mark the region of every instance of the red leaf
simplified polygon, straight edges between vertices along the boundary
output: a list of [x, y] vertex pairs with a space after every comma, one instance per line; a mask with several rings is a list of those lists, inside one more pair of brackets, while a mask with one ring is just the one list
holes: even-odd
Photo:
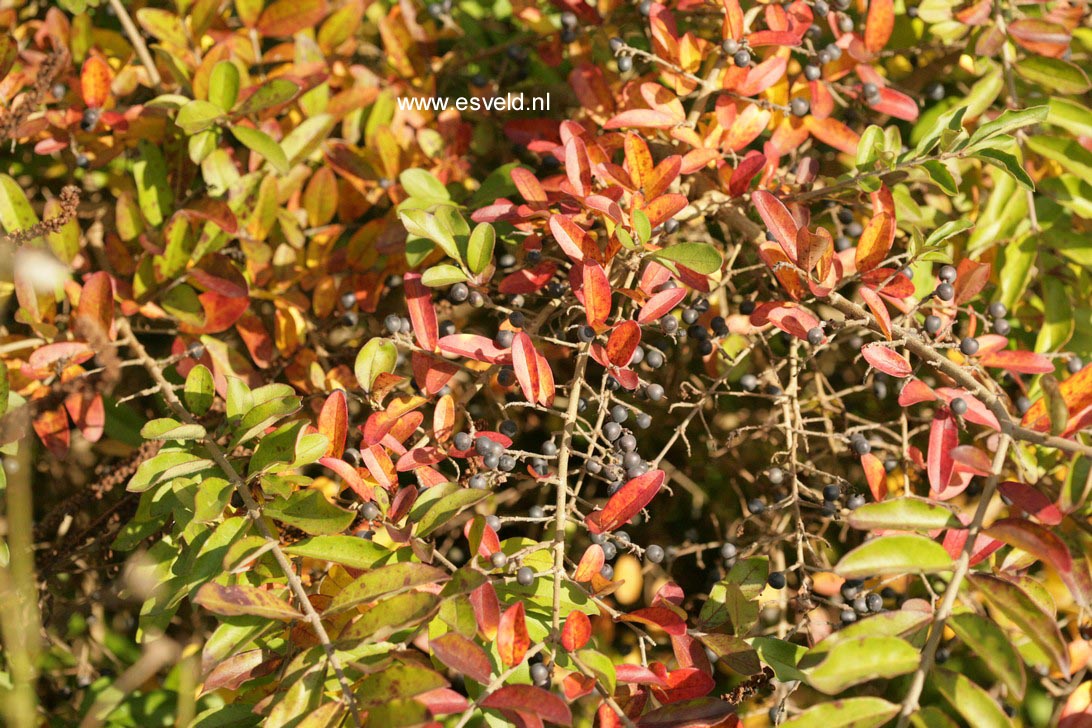
[[540, 385], [537, 355], [529, 335], [521, 331], [515, 337], [512, 346], [512, 356], [514, 369], [524, 395], [530, 401], [536, 401]]
[[886, 338], [891, 339], [891, 321], [889, 313], [885, 304], [878, 294], [868, 287], [861, 287], [858, 291], [872, 313]]
[[78, 322], [77, 333], [81, 332], [80, 326], [87, 326], [92, 328], [102, 337], [112, 339], [114, 335], [112, 331], [114, 316], [114, 294], [112, 281], [108, 273], [100, 271], [89, 276], [81, 291], [78, 305], [74, 315], [74, 320]]
[[440, 350], [448, 354], [457, 355], [493, 364], [507, 364], [511, 359], [511, 354], [506, 350], [500, 348], [489, 338], [474, 334], [451, 334], [441, 338], [438, 343]]
[[484, 650], [471, 640], [455, 632], [449, 632], [438, 638], [429, 640], [429, 648], [444, 665], [458, 673], [465, 675], [482, 684], [489, 684], [492, 670], [490, 661]]
[[740, 719], [735, 714], [736, 707], [728, 701], [718, 698], [709, 697], [688, 701], [681, 704], [667, 705], [650, 711], [642, 716], [637, 722], [637, 728], [738, 728], [741, 724]]
[[979, 360], [983, 366], [1003, 369], [1010, 372], [1028, 374], [1034, 374], [1053, 373], [1055, 368], [1050, 359], [1043, 355], [1027, 351], [1000, 350], [980, 355]]
[[817, 139], [834, 148], [847, 154], [856, 154], [859, 137], [855, 132], [843, 123], [832, 117], [821, 119], [809, 115], [804, 118], [804, 123], [809, 132]]
[[861, 464], [871, 493], [875, 501], [879, 502], [885, 499], [888, 492], [886, 476], [886, 471], [883, 464], [877, 456], [871, 453], [867, 453], [861, 457]]
[[585, 261], [582, 272], [584, 301], [587, 323], [595, 329], [600, 330], [604, 326], [611, 309], [611, 300], [612, 290], [604, 269], [596, 261]]
[[950, 451], [956, 470], [967, 472], [980, 476], [989, 476], [991, 469], [991, 461], [988, 455], [982, 450], [972, 445], [962, 445], [954, 448]]
[[486, 640], [493, 640], [497, 633], [499, 621], [499, 604], [494, 587], [487, 581], [472, 591], [469, 596], [472, 608], [474, 612], [479, 632]]
[[579, 583], [583, 583], [590, 582], [594, 575], [598, 574], [602, 568], [605, 562], [605, 556], [603, 548], [597, 544], [591, 544], [585, 551], [581, 558], [573, 575], [573, 580]]
[[557, 265], [550, 261], [543, 261], [533, 267], [516, 271], [508, 275], [499, 283], [498, 290], [507, 295], [535, 293], [547, 284], [557, 271]]
[[642, 185], [646, 199], [654, 199], [660, 197], [675, 180], [679, 175], [681, 167], [681, 155], [672, 155], [662, 160], [651, 172], [647, 179], [643, 180]]
[[907, 407], [920, 402], [929, 401], [935, 401], [937, 396], [930, 387], [920, 380], [916, 378], [911, 378], [905, 384], [899, 394], [898, 404], [903, 407]]
[[641, 331], [640, 326], [636, 321], [628, 320], [623, 322], [614, 328], [607, 342], [606, 351], [609, 362], [618, 367], [624, 367], [628, 365], [641, 340]]
[[686, 619], [673, 609], [666, 606], [654, 606], [637, 610], [630, 613], [621, 615], [618, 619], [628, 622], [636, 622], [658, 627], [670, 635], [681, 635], [686, 633]]
[[696, 668], [682, 668], [670, 672], [667, 676], [667, 689], [653, 687], [652, 692], [661, 703], [669, 704], [706, 696], [715, 686], [715, 682], [711, 676]]
[[591, 634], [591, 624], [587, 615], [583, 612], [574, 609], [567, 618], [561, 633], [561, 643], [564, 649], [571, 652], [582, 649], [589, 641]]
[[370, 484], [365, 483], [355, 468], [343, 460], [336, 458], [323, 457], [318, 460], [319, 464], [324, 466], [335, 472], [363, 501], [370, 501], [374, 499], [374, 490]]
[[870, 106], [874, 111], [908, 121], [915, 121], [919, 115], [919, 106], [913, 98], [903, 93], [890, 88], [881, 87], [878, 92], [879, 99]]
[[414, 375], [414, 379], [420, 389], [430, 395], [435, 395], [445, 386], [452, 377], [460, 371], [459, 367], [450, 362], [444, 361], [415, 350], [411, 355], [411, 364]]
[[814, 234], [806, 227], [801, 227], [797, 233], [796, 244], [799, 267], [809, 273], [822, 263], [821, 271], [828, 270], [833, 257], [833, 245], [830, 233], [824, 228], [818, 228]]
[[504, 665], [510, 668], [522, 662], [530, 643], [526, 625], [524, 604], [520, 601], [512, 605], [502, 613], [499, 620], [496, 640], [498, 652]]
[[329, 439], [329, 444], [324, 456], [334, 458], [340, 458], [344, 449], [348, 428], [348, 407], [345, 392], [339, 389], [331, 393], [325, 401], [318, 417], [317, 426], [318, 431]]
[[1013, 481], [1007, 481], [1000, 484], [999, 489], [1002, 495], [1025, 513], [1032, 515], [1046, 525], [1055, 526], [1062, 522], [1064, 515], [1057, 505], [1041, 492], [1026, 484]]
[[877, 344], [871, 344], [862, 348], [861, 352], [866, 361], [876, 369], [889, 375], [901, 378], [910, 376], [912, 369], [910, 364], [902, 355], [885, 346]]
[[663, 678], [644, 666], [635, 664], [621, 663], [615, 666], [617, 679], [619, 683], [638, 684], [656, 685], [666, 687], [667, 683]]
[[1087, 565], [1083, 558], [1076, 563], [1065, 544], [1057, 535], [1042, 526], [1020, 518], [1007, 518], [996, 521], [989, 527], [983, 530], [985, 534], [1022, 550], [1054, 568], [1080, 605], [1087, 608], [1092, 595], [1092, 586], [1089, 579]]
[[819, 326], [819, 320], [809, 311], [794, 305], [779, 305], [766, 312], [768, 320], [781, 330], [798, 338], [806, 341], [808, 331]]
[[432, 303], [430, 290], [421, 282], [422, 276], [415, 272], [409, 272], [404, 275], [404, 286], [407, 303], [415, 337], [420, 347], [428, 352], [435, 351], [438, 340], [438, 324], [435, 310]]
[[976, 297], [988, 283], [991, 269], [989, 263], [978, 263], [969, 259], [963, 259], [957, 268], [957, 277], [954, 284], [955, 294], [954, 301], [956, 305], [962, 305]]
[[511, 178], [517, 189], [523, 197], [526, 202], [533, 205], [547, 203], [547, 195], [540, 182], [530, 170], [522, 167], [516, 167], [511, 172]]
[[590, 192], [591, 184], [591, 176], [585, 144], [579, 137], [571, 136], [565, 144], [564, 149], [565, 154], [564, 165], [569, 183], [577, 195], [582, 197]]
[[639, 312], [637, 322], [642, 325], [654, 322], [676, 307], [687, 295], [687, 290], [681, 286], [660, 291], [649, 298]]
[[586, 521], [588, 529], [593, 533], [601, 533], [615, 530], [627, 522], [647, 505], [658, 492], [665, 479], [665, 472], [658, 469], [650, 471], [627, 482], [608, 500], [604, 508], [587, 516]]
[[549, 722], [567, 726], [572, 724], [571, 711], [562, 699], [547, 690], [528, 685], [506, 685], [487, 696], [481, 703], [482, 707], [503, 710], [512, 710], [522, 712], [529, 712]]
[[956, 422], [947, 409], [942, 409], [936, 413], [931, 425], [927, 461], [927, 472], [931, 490], [935, 496], [945, 491], [951, 479], [954, 463], [950, 453], [958, 444], [958, 434]]
[[105, 409], [102, 394], [89, 393], [74, 393], [65, 398], [65, 407], [75, 427], [79, 429], [88, 442], [98, 442], [104, 433], [105, 419]]
[[738, 197], [746, 192], [754, 178], [767, 162], [767, 156], [755, 150], [751, 150], [744, 157], [733, 171], [729, 179], [728, 188], [729, 194], [733, 197]]
[[553, 236], [567, 256], [574, 261], [581, 262], [588, 258], [594, 259], [596, 251], [595, 246], [585, 231], [576, 224], [570, 217], [558, 214], [550, 217], [549, 226]]
[[1016, 42], [1031, 52], [1041, 55], [1056, 58], [1062, 58], [1069, 47], [1071, 37], [1069, 31], [1062, 25], [1044, 20], [1033, 18], [1022, 18], [1008, 24], [1008, 33]]
[[636, 128], [669, 129], [675, 126], [677, 122], [670, 114], [650, 109], [631, 109], [617, 114], [605, 123], [603, 129]]
[[756, 208], [767, 227], [790, 260], [795, 264], [798, 258], [797, 247], [798, 225], [786, 206], [772, 194], [763, 190], [756, 190], [751, 197]]
[[688, 200], [684, 195], [672, 193], [659, 196], [645, 205], [643, 210], [648, 218], [651, 226], [655, 228], [665, 222], [687, 206]]
[[864, 42], [866, 49], [871, 53], [876, 54], [885, 47], [893, 31], [895, 18], [893, 4], [893, 0], [870, 0], [866, 20]]

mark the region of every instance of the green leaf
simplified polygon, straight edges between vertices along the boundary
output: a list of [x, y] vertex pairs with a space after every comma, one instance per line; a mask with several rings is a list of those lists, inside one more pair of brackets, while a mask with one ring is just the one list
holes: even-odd
[[928, 131], [920, 140], [914, 151], [914, 157], [920, 157], [930, 152], [938, 143], [942, 135], [947, 131], [957, 132], [962, 129], [962, 120], [967, 111], [966, 105], [961, 105], [951, 109], [940, 116], [933, 122]]
[[874, 697], [855, 697], [817, 705], [782, 723], [782, 728], [878, 728], [899, 712], [899, 706], [882, 699]]
[[339, 640], [362, 640], [367, 643], [372, 643], [387, 640], [396, 632], [421, 623], [433, 615], [440, 602], [440, 597], [429, 593], [416, 591], [388, 597], [371, 606], [339, 635]]
[[435, 201], [450, 201], [450, 196], [444, 185], [425, 169], [411, 168], [402, 171], [399, 176], [399, 181], [407, 194], [411, 197]]
[[280, 145], [287, 157], [289, 166], [301, 162], [315, 151], [325, 140], [337, 121], [331, 114], [319, 114], [307, 119], [291, 130], [283, 139]]
[[199, 416], [204, 415], [210, 408], [213, 402], [215, 391], [213, 377], [210, 370], [202, 364], [197, 364], [192, 368], [187, 376], [183, 393], [183, 400], [188, 410], [193, 414]]
[[866, 637], [838, 642], [820, 664], [806, 671], [808, 684], [827, 695], [834, 695], [851, 686], [874, 679], [894, 677], [914, 671], [919, 665], [919, 652], [906, 641], [896, 637]]
[[420, 209], [399, 211], [399, 216], [407, 230], [411, 234], [431, 241], [440, 247], [452, 260], [460, 260], [461, 256], [453, 232], [449, 226], [443, 224], [436, 215]]
[[290, 168], [287, 156], [283, 148], [266, 133], [256, 129], [237, 125], [232, 125], [230, 130], [237, 140], [252, 151], [260, 155], [276, 170], [282, 174], [287, 174]]
[[260, 87], [245, 100], [237, 111], [237, 116], [248, 116], [291, 100], [299, 90], [299, 86], [294, 82], [281, 78], [276, 78], [267, 82]]
[[1053, 97], [1048, 102], [1049, 111], [1046, 122], [1065, 129], [1075, 136], [1092, 136], [1092, 109], [1070, 99]]
[[1051, 91], [1067, 95], [1078, 95], [1087, 92], [1090, 87], [1088, 76], [1079, 66], [1064, 60], [1036, 55], [1030, 55], [1016, 63], [1015, 68], [1017, 74], [1028, 80], [1040, 85]]
[[229, 421], [237, 420], [253, 408], [255, 404], [252, 391], [246, 383], [241, 378], [233, 376], [227, 376], [226, 415]]
[[467, 281], [467, 274], [460, 268], [450, 264], [437, 264], [425, 270], [422, 275], [421, 281], [425, 286], [437, 288], [450, 286], [456, 283]]
[[979, 126], [971, 136], [968, 142], [968, 149], [974, 149], [976, 145], [997, 136], [1010, 133], [1022, 128], [1040, 123], [1047, 119], [1048, 107], [1043, 105], [1020, 110], [1006, 110], [994, 119]]
[[131, 492], [144, 492], [156, 484], [211, 468], [213, 464], [211, 460], [186, 451], [172, 450], [162, 450], [153, 457], [141, 463], [127, 485], [127, 490]]
[[[1068, 342], [1072, 336], [1076, 325], [1070, 289], [1064, 280], [1051, 276], [1044, 276], [1042, 280], [1043, 292], [1044, 319], [1036, 338], [1035, 351], [1044, 353], [1058, 350]], [[1043, 265], [1049, 261], [1041, 259], [1040, 264]], [[1052, 256], [1045, 256], [1050, 260], [1054, 260]]]
[[1056, 162], [1061, 166], [1074, 174], [1087, 183], [1092, 184], [1092, 153], [1087, 150], [1075, 140], [1046, 136], [1034, 136], [1027, 139], [1027, 144], [1030, 149], [1040, 155]]
[[189, 102], [179, 110], [175, 123], [187, 134], [195, 134], [211, 127], [224, 116], [224, 110], [219, 106], [208, 101], [194, 100]]
[[38, 217], [21, 187], [12, 177], [2, 173], [0, 177], [0, 222], [8, 234], [31, 227], [39, 222]]
[[307, 538], [285, 547], [283, 550], [290, 555], [316, 559], [340, 564], [357, 569], [371, 569], [379, 562], [391, 556], [392, 552], [370, 540], [344, 535], [326, 535]]
[[[439, 673], [417, 664], [395, 663], [372, 674], [363, 680], [356, 692], [361, 706], [373, 708], [369, 713], [369, 722], [374, 721], [376, 725], [396, 725], [392, 721], [395, 715], [402, 715], [404, 708], [394, 711], [382, 718], [378, 718], [374, 709], [388, 704], [397, 699], [408, 698], [449, 685]], [[411, 725], [418, 724], [417, 719], [402, 724]]]
[[702, 275], [709, 275], [719, 271], [722, 261], [720, 254], [711, 245], [704, 243], [678, 243], [667, 247], [652, 254], [659, 262], [666, 262], [670, 269], [673, 262]]
[[370, 391], [375, 380], [380, 374], [393, 372], [397, 361], [397, 349], [394, 343], [388, 339], [376, 337], [369, 340], [361, 349], [356, 358], [354, 365], [354, 373], [360, 386], [366, 391]]
[[756, 674], [761, 671], [761, 665], [757, 651], [740, 637], [720, 633], [703, 634], [699, 638], [702, 643], [718, 657], [717, 661], [735, 672], [745, 676]]
[[148, 440], [193, 440], [205, 438], [207, 433], [204, 427], [198, 424], [184, 424], [171, 418], [161, 418], [149, 421], [141, 428], [141, 436]]
[[880, 157], [883, 150], [884, 138], [884, 131], [880, 126], [870, 125], [863, 132], [858, 143], [855, 164], [858, 170], [871, 170]]
[[944, 669], [937, 669], [932, 673], [931, 678], [933, 684], [949, 704], [974, 728], [998, 728], [1011, 727], [1012, 723], [999, 706], [988, 693], [962, 674]]
[[900, 530], [921, 530], [926, 531], [944, 528], [961, 528], [962, 525], [951, 509], [940, 504], [913, 497], [906, 497], [865, 504], [851, 512], [848, 519], [849, 525], [856, 529], [869, 530], [889, 529]]
[[331, 504], [318, 490], [295, 491], [288, 499], [276, 499], [265, 504], [263, 514], [312, 535], [325, 535], [341, 532], [353, 522], [356, 513]]
[[927, 160], [922, 163], [922, 168], [926, 170], [932, 180], [947, 194], [953, 196], [958, 193], [958, 186], [954, 177], [947, 167], [941, 162], [937, 160]]
[[969, 229], [974, 227], [974, 223], [964, 218], [949, 221], [934, 230], [928, 237], [925, 242], [926, 247], [933, 247], [944, 241]]
[[381, 597], [400, 592], [419, 586], [447, 581], [448, 573], [436, 567], [414, 562], [400, 562], [379, 567], [364, 574], [337, 593], [326, 611], [330, 614], [350, 608], [362, 603], [374, 601]]
[[232, 61], [221, 61], [215, 65], [209, 79], [208, 97], [209, 101], [225, 111], [229, 111], [234, 105], [237, 99], [240, 86], [240, 75], [237, 67]]
[[219, 519], [229, 503], [234, 490], [231, 484], [223, 478], [215, 477], [204, 478], [198, 485], [194, 498], [194, 520], [200, 523], [208, 523]]
[[[6, 362], [0, 359], [0, 417], [8, 411], [10, 392], [9, 371]], [[4, 488], [0, 486], [0, 492]], [[0, 478], [2, 478], [3, 474], [0, 474]]]
[[1022, 589], [1008, 580], [986, 574], [973, 573], [968, 575], [970, 583], [992, 609], [1000, 613], [1024, 635], [1032, 640], [1066, 674], [1069, 670], [1069, 662], [1067, 650], [1056, 620]]
[[751, 642], [762, 662], [773, 669], [777, 678], [782, 682], [806, 680], [806, 675], [796, 667], [801, 659], [808, 651], [806, 647], [771, 637], [754, 637]]
[[416, 534], [421, 538], [425, 538], [437, 528], [444, 525], [459, 512], [483, 500], [489, 496], [489, 491], [462, 488], [441, 498], [424, 513], [418, 522]]
[[953, 615], [946, 623], [985, 665], [995, 675], [1006, 685], [1009, 691], [1019, 699], [1023, 698], [1026, 686], [1026, 676], [1022, 659], [1010, 640], [994, 622], [969, 612]]
[[998, 149], [986, 147], [975, 151], [973, 156], [997, 167], [1008, 173], [1020, 185], [1029, 190], [1034, 189], [1034, 182], [1024, 169], [1022, 165], [1015, 155]]
[[302, 619], [303, 615], [297, 610], [269, 591], [246, 585], [224, 586], [214, 582], [209, 582], [200, 587], [193, 601], [214, 613], [223, 616], [240, 616], [247, 615], [279, 620], [286, 620]]
[[913, 535], [890, 535], [871, 540], [854, 549], [842, 557], [835, 569], [836, 573], [846, 578], [919, 573], [930, 573], [952, 569], [952, 559], [941, 545], [923, 536]]
[[281, 419], [294, 413], [300, 409], [301, 401], [297, 396], [279, 398], [258, 404], [243, 416], [230, 443], [229, 450], [248, 441], [257, 436]]
[[492, 225], [488, 223], [479, 223], [474, 229], [470, 236], [467, 248], [466, 263], [471, 272], [476, 275], [482, 273], [492, 260], [496, 237], [495, 231]]
[[167, 176], [166, 164], [158, 146], [146, 140], [140, 140], [138, 147], [138, 154], [132, 168], [137, 190], [138, 203], [146, 221], [150, 226], [159, 227], [171, 212], [173, 204], [173, 194]]
[[633, 212], [633, 220], [634, 232], [636, 233], [638, 241], [642, 244], [647, 243], [651, 236], [651, 226], [650, 221], [645, 213], [639, 209]]

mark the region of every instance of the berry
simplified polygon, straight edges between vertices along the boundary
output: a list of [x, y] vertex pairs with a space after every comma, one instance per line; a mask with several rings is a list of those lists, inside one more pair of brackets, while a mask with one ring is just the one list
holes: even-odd
[[721, 47], [726, 55], [733, 55], [739, 51], [740, 47], [739, 42], [733, 39], [727, 39], [722, 42]]
[[825, 500], [832, 501], [837, 500], [841, 493], [839, 486], [833, 484], [829, 484], [823, 487], [823, 496]]
[[998, 318], [993, 321], [992, 328], [993, 332], [999, 335], [1006, 336], [1011, 332], [1011, 325], [1006, 319]]
[[617, 63], [618, 71], [621, 73], [629, 73], [633, 68], [633, 58], [630, 56], [623, 56], [618, 58]]
[[874, 83], [869, 82], [862, 85], [862, 92], [866, 100], [869, 99], [879, 97], [879, 87]]
[[863, 581], [859, 579], [847, 579], [841, 586], [840, 591], [842, 598], [847, 601], [853, 600], [861, 593], [863, 585]]
[[510, 330], [500, 330], [494, 338], [494, 343], [500, 348], [511, 348], [514, 338], [514, 333]]
[[844, 16], [839, 19], [839, 29], [843, 32], [851, 32], [854, 28], [854, 22], [852, 18], [848, 16]]
[[659, 320], [660, 327], [663, 332], [667, 334], [673, 334], [678, 330], [679, 326], [678, 320], [668, 313]]
[[790, 103], [790, 110], [793, 115], [797, 117], [803, 117], [810, 111], [810, 104], [806, 99], [800, 98], [793, 98]]
[[369, 502], [364, 503], [361, 509], [361, 514], [366, 520], [371, 521], [379, 517], [380, 511], [377, 505], [373, 502]]
[[558, 448], [556, 444], [553, 440], [549, 440], [542, 444], [541, 450], [542, 454], [549, 457], [555, 456], [558, 452]]
[[649, 428], [652, 423], [652, 419], [650, 415], [646, 413], [641, 413], [636, 420], [636, 424], [638, 428], [643, 430]]
[[924, 327], [927, 333], [934, 336], [938, 331], [939, 332], [942, 326], [942, 321], [939, 316], [931, 315], [925, 316]]
[[934, 101], [939, 101], [943, 99], [945, 95], [945, 90], [943, 84], [939, 82], [933, 82], [926, 86], [924, 90], [924, 93], [927, 98]]
[[603, 434], [608, 440], [612, 442], [618, 439], [622, 433], [622, 426], [616, 422], [606, 422], [603, 427]]
[[698, 311], [693, 308], [687, 308], [682, 311], [681, 317], [684, 323], [688, 325], [694, 324], [698, 319], [700, 315]]
[[807, 339], [810, 344], [814, 345], [818, 345], [822, 343], [824, 339], [823, 329], [820, 327], [814, 327], [807, 331]]
[[471, 306], [475, 308], [481, 308], [485, 303], [484, 296], [478, 291], [471, 291], [468, 297], [468, 301]]
[[514, 437], [518, 432], [518, 426], [514, 420], [507, 419], [502, 421], [498, 427], [498, 431], [510, 438]]
[[780, 590], [786, 586], [787, 581], [784, 573], [779, 571], [769, 573], [767, 582], [770, 587]]
[[875, 613], [879, 612], [883, 610], [883, 599], [880, 594], [872, 593], [866, 597], [866, 604], [869, 611]]
[[500, 465], [500, 455], [495, 454], [484, 455], [482, 459], [483, 465], [486, 469], [493, 470], [498, 469]]
[[611, 418], [614, 422], [621, 423], [625, 422], [628, 418], [629, 410], [621, 404], [617, 404], [611, 408], [610, 413]]
[[547, 684], [549, 680], [549, 669], [544, 663], [536, 663], [530, 667], [530, 676], [534, 685], [541, 687]]
[[515, 469], [517, 462], [513, 456], [508, 455], [504, 455], [499, 458], [498, 468], [504, 472], [511, 472]]
[[852, 245], [852, 241], [848, 238], [844, 236], [838, 236], [834, 241], [834, 246], [836, 251], [840, 252], [849, 249]]
[[822, 75], [822, 69], [816, 65], [809, 65], [804, 67], [804, 73], [806, 80], [811, 81], [818, 80]]
[[871, 445], [863, 436], [857, 435], [851, 438], [851, 446], [856, 454], [863, 456], [871, 452]]
[[954, 297], [954, 289], [952, 285], [948, 283], [941, 283], [935, 288], [935, 293], [938, 298], [943, 301], [951, 301]]
[[861, 223], [854, 220], [845, 227], [845, 233], [852, 238], [853, 237], [859, 237], [863, 232], [863, 227]]
[[91, 164], [87, 156], [81, 153], [76, 155], [75, 162], [77, 167], [81, 169], [86, 169]]
[[953, 414], [960, 416], [964, 415], [968, 409], [968, 405], [966, 401], [961, 398], [953, 398], [950, 403], [950, 408]]
[[766, 507], [765, 503], [761, 499], [755, 498], [748, 502], [747, 506], [752, 515], [759, 515], [765, 511]]
[[953, 265], [943, 265], [940, 270], [938, 276], [941, 281], [947, 283], [951, 283], [955, 281], [958, 275], [957, 270]]
[[854, 610], [859, 614], [864, 614], [868, 612], [867, 599], [862, 595], [855, 598], [852, 605]]
[[390, 314], [384, 318], [384, 324], [389, 333], [395, 334], [399, 333], [401, 329], [401, 318], [395, 314]]
[[741, 385], [745, 391], [754, 391], [758, 385], [758, 380], [755, 375], [748, 373], [742, 376], [740, 380]]
[[972, 356], [977, 353], [980, 347], [979, 343], [974, 337], [966, 337], [961, 340], [959, 348], [962, 353], [967, 356]]
[[583, 343], [589, 343], [595, 340], [596, 336], [594, 329], [590, 326], [586, 325], [579, 326], [577, 333], [578, 339]]
[[658, 564], [662, 562], [665, 556], [664, 549], [658, 545], [654, 544], [647, 547], [645, 554], [646, 558], [652, 563]]
[[653, 348], [646, 353], [645, 362], [651, 369], [657, 369], [664, 365], [664, 354], [658, 350]]
[[531, 507], [528, 512], [529, 517], [536, 519], [544, 518], [545, 514], [544, 509], [540, 506], [535, 505]]
[[843, 225], [847, 225], [853, 222], [855, 218], [852, 211], [849, 209], [843, 207], [838, 210], [836, 216], [839, 222]]
[[602, 472], [603, 466], [601, 462], [597, 460], [593, 459], [586, 462], [585, 466], [585, 470], [589, 473], [593, 475], [600, 474], [598, 473]]
[[525, 323], [525, 317], [523, 313], [516, 311], [509, 314], [508, 319], [511, 324], [512, 325], [517, 328], [523, 328]]
[[659, 384], [653, 383], [646, 388], [646, 395], [650, 401], [657, 402], [663, 399], [665, 392], [663, 386]]
[[503, 568], [507, 565], [508, 559], [507, 555], [499, 551], [492, 554], [491, 558], [491, 562], [494, 568]]
[[859, 494], [855, 494], [848, 499], [846, 505], [849, 510], [854, 510], [864, 505], [865, 504], [865, 500], [864, 496]]
[[888, 458], [884, 460], [883, 464], [885, 472], [889, 473], [893, 472], [897, 468], [899, 464], [897, 460], [893, 458]]
[[840, 616], [842, 624], [851, 624], [856, 622], [858, 618], [857, 613], [852, 609], [842, 609]]
[[704, 357], [709, 355], [713, 352], [714, 348], [712, 342], [707, 339], [704, 339], [699, 342], [698, 347], [698, 354]]
[[604, 552], [604, 558], [608, 561], [614, 559], [617, 554], [617, 548], [615, 544], [609, 541], [605, 541], [601, 546]]
[[441, 321], [438, 326], [438, 332], [440, 336], [447, 336], [456, 333], [456, 328], [454, 323], [450, 321]]
[[651, 9], [651, 0], [643, 0], [638, 7], [639, 13], [643, 16], [647, 17], [650, 13]]
[[601, 568], [600, 573], [604, 578], [608, 580], [613, 580], [614, 570], [613, 566], [609, 564], [606, 564]]
[[628, 454], [632, 454], [637, 445], [636, 438], [631, 434], [626, 434], [620, 438], [617, 444], [620, 449]]
[[1067, 371], [1072, 374], [1075, 374], [1082, 370], [1084, 365], [1082, 359], [1076, 356], [1071, 356], [1067, 361]]
[[636, 468], [642, 461], [641, 456], [635, 452], [627, 452], [623, 457], [623, 466], [629, 469]]
[[516, 378], [514, 371], [509, 367], [504, 367], [498, 372], [497, 379], [499, 385], [506, 388], [514, 385]]
[[361, 460], [361, 454], [359, 450], [354, 448], [346, 448], [343, 454], [343, 460], [354, 467], [359, 467]]
[[1016, 398], [1015, 404], [1018, 414], [1023, 415], [1031, 408], [1032, 402], [1028, 397], [1021, 395]]
[[455, 283], [450, 289], [448, 295], [451, 301], [455, 303], [461, 303], [469, 299], [470, 291], [468, 287], [465, 283]]
[[97, 108], [89, 107], [83, 111], [80, 123], [81, 129], [86, 132], [91, 132], [97, 127], [101, 116], [101, 110]]
[[753, 300], [745, 300], [740, 303], [740, 313], [748, 316], [754, 312], [756, 305]]
[[826, 16], [830, 11], [828, 3], [824, 0], [817, 0], [814, 4], [813, 8], [814, 10], [814, 14], [819, 17]]
[[751, 53], [747, 50], [743, 49], [736, 52], [733, 56], [733, 61], [736, 66], [742, 68], [750, 65], [752, 58]]
[[673, 218], [669, 218], [664, 224], [664, 231], [669, 234], [673, 234], [678, 230], [680, 225], [679, 221]]
[[528, 586], [534, 581], [534, 572], [530, 567], [524, 566], [518, 569], [516, 577], [519, 584], [523, 586]]
[[720, 553], [721, 557], [726, 560], [732, 560], [738, 555], [738, 549], [736, 545], [730, 542], [726, 542], [721, 546]]
[[720, 316], [716, 316], [711, 320], [710, 324], [713, 332], [716, 336], [721, 337], [727, 336], [730, 332], [728, 325], [725, 319]]
[[785, 474], [781, 468], [775, 467], [768, 470], [767, 476], [770, 482], [774, 485], [779, 485], [784, 482]]
[[617, 54], [625, 45], [625, 43], [622, 38], [618, 37], [612, 37], [609, 41], [609, 45], [610, 49], [613, 54]]

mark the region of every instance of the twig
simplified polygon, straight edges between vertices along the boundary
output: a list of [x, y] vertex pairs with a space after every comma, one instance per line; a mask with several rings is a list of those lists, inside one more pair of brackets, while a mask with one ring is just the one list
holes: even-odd
[[110, 0], [110, 5], [114, 10], [120, 22], [142, 63], [146, 68], [152, 87], [156, 88], [160, 86], [162, 79], [146, 44], [139, 30], [121, 0]]
[[[250, 492], [245, 479], [241, 477], [217, 443], [207, 435], [202, 441], [212, 459], [227, 477], [243, 501], [247, 516], [253, 522], [258, 533], [271, 545], [270, 551], [280, 567], [308, 622], [314, 630], [339, 681], [344, 697], [344, 702], [349, 709], [355, 725], [360, 728], [364, 725], [351, 686], [337, 657], [331, 640], [289, 560], [263, 520], [260, 508]], [[119, 338], [126, 341], [147, 372], [159, 385], [161, 393], [168, 405], [180, 420], [187, 424], [197, 424], [178, 398], [159, 365], [149, 354], [133, 333], [126, 318], [122, 317], [117, 322]]]

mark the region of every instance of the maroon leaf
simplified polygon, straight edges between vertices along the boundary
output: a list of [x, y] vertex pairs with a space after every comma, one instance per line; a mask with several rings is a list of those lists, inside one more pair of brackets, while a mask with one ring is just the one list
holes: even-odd
[[531, 685], [507, 685], [488, 695], [481, 703], [484, 708], [529, 712], [549, 722], [567, 726], [572, 724], [571, 711], [563, 700], [549, 691]]
[[907, 377], [911, 374], [912, 369], [908, 361], [901, 355], [886, 346], [872, 344], [862, 348], [862, 355], [868, 363], [881, 372], [900, 378]]
[[484, 650], [471, 640], [455, 632], [448, 632], [440, 637], [429, 641], [429, 648], [445, 666], [482, 684], [489, 684], [492, 670], [490, 661]]
[[665, 479], [665, 472], [658, 469], [650, 471], [627, 482], [608, 500], [604, 508], [587, 516], [586, 523], [589, 530], [593, 533], [600, 533], [612, 531], [623, 525], [644, 508], [658, 492]]

